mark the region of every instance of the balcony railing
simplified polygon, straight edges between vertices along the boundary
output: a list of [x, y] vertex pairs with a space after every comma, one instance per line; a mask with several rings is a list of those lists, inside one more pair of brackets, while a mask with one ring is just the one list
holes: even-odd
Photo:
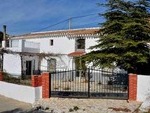
[[39, 52], [40, 52], [40, 43], [28, 41], [22, 40], [9, 40], [9, 46], [7, 46], [7, 49], [9, 49], [13, 51], [24, 52], [31, 52], [35, 53], [36, 51], [36, 53]]
[[24, 47], [27, 48], [36, 48], [34, 49], [40, 48], [40, 43], [31, 42], [29, 41], [25, 41], [24, 43]]

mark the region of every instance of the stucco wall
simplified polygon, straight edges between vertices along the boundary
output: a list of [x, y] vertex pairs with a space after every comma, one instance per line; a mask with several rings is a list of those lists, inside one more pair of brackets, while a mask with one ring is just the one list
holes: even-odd
[[[49, 53], [55, 53], [64, 54], [59, 57], [55, 57], [56, 61], [57, 60], [56, 64], [56, 69], [69, 69], [73, 68], [73, 61], [71, 57], [68, 57], [68, 54], [75, 51], [75, 38], [72, 38], [70, 39], [66, 37], [52, 37], [50, 38], [44, 38], [30, 39], [26, 39], [26, 41], [29, 41], [36, 42], [40, 43], [40, 52]], [[86, 52], [90, 52], [89, 47], [95, 45], [97, 40], [97, 38], [86, 38], [85, 43], [85, 50]], [[47, 63], [46, 59], [43, 59], [41, 63], [41, 70], [47, 70]], [[50, 40], [53, 39], [54, 46], [50, 46]]]
[[39, 99], [42, 98], [42, 87], [33, 87], [20, 85], [4, 82], [0, 81], [0, 94], [5, 96], [11, 98], [21, 101], [29, 103], [33, 104], [31, 103], [33, 103]]
[[[29, 39], [25, 39], [28, 41], [36, 42], [40, 43], [40, 52], [51, 53], [67, 54], [72, 53], [70, 52], [74, 52], [75, 48], [75, 40], [73, 39], [69, 39], [66, 37], [53, 37], [49, 38], [45, 38]], [[53, 40], [53, 46], [50, 45], [50, 40]]]
[[[51, 58], [55, 58], [57, 60], [56, 63], [56, 69], [69, 69], [67, 68], [71, 69], [72, 67], [72, 58], [67, 56], [69, 55], [68, 54], [75, 51], [75, 39], [70, 39], [66, 37], [53, 37], [49, 38], [45, 38], [29, 39], [25, 39], [28, 41], [36, 42], [40, 43], [40, 52], [49, 53], [63, 54], [63, 55], [56, 57], [51, 57]], [[47, 70], [47, 60], [50, 59], [50, 58], [46, 58], [48, 59], [43, 59], [41, 63], [41, 70]], [[53, 38], [53, 41], [54, 45], [52, 46], [50, 46], [50, 40], [52, 40]]]
[[4, 54], [3, 64], [3, 68], [4, 72], [11, 73], [13, 75], [17, 76], [21, 75], [21, 59], [19, 55], [9, 54]]
[[52, 58], [56, 59], [56, 69], [59, 70], [64, 69], [62, 70], [67, 69], [72, 69], [72, 58], [67, 56], [68, 55], [63, 55], [56, 57], [52, 57], [46, 59], [42, 59], [41, 64], [41, 70], [43, 70], [43, 71], [48, 69], [48, 65], [47, 60], [49, 59], [50, 61], [50, 58]]
[[[20, 55], [16, 54], [4, 54], [3, 66], [4, 72], [6, 72], [12, 74], [14, 76], [20, 76], [21, 74], [21, 60]], [[26, 70], [26, 61], [32, 61], [32, 64], [31, 69], [32, 67], [31, 71], [32, 70], [31, 74], [33, 74], [33, 70], [38, 70], [38, 58], [39, 60], [38, 56], [23, 56], [23, 70]]]
[[97, 44], [96, 40], [97, 42], [98, 38], [86, 38], [85, 45], [85, 50], [87, 53], [91, 51], [89, 48], [90, 47], [96, 45]]
[[150, 97], [150, 75], [145, 76], [147, 75], [136, 75], [138, 76], [137, 85], [137, 101], [143, 101], [148, 97]]
[[33, 70], [38, 70], [38, 60], [39, 60], [38, 56], [23, 56], [23, 69], [25, 72], [26, 68], [26, 61], [31, 61], [32, 63], [31, 70], [31, 74], [33, 74]]

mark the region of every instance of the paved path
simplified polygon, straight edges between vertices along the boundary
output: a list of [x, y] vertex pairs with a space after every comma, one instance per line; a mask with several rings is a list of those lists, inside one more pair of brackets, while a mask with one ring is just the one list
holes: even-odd
[[27, 103], [22, 102], [12, 99], [5, 97], [1, 95], [0, 96], [0, 113], [2, 112], [3, 113], [16, 113], [12, 111], [24, 111], [28, 110], [32, 108], [32, 105]]

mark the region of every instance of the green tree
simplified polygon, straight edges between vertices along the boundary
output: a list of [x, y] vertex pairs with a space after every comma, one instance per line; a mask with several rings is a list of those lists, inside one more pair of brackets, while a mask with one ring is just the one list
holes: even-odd
[[105, 67], [109, 67], [118, 66], [131, 72], [131, 71], [138, 72], [139, 68], [140, 67], [148, 64], [148, 61], [150, 57], [150, 54], [147, 42], [150, 41], [150, 27], [149, 18], [150, 14], [148, 8], [150, 8], [150, 4], [149, 0], [144, 0], [132, 1], [132, 2], [128, 0], [108, 0], [106, 4], [103, 5], [109, 9], [101, 16], [104, 16], [106, 20], [102, 25], [101, 29], [99, 31], [100, 34], [99, 39], [97, 45], [91, 47], [92, 51], [85, 56], [85, 60], [89, 62], [88, 63], [92, 62], [95, 66]]

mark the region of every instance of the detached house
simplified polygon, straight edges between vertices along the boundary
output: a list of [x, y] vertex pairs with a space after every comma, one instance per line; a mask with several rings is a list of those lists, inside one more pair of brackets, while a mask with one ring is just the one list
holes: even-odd
[[[99, 28], [84, 28], [82, 29], [61, 30], [54, 31], [36, 32], [35, 32], [28, 34], [17, 36], [11, 37], [9, 38], [8, 47], [4, 48], [9, 52], [4, 53], [3, 56], [3, 70], [8, 73], [19, 76], [23, 74], [24, 75], [29, 75], [29, 76], [40, 71], [51, 71], [69, 69], [73, 69], [77, 68], [75, 58], [83, 55], [89, 52], [91, 50], [87, 49], [91, 46], [95, 45], [98, 37], [98, 34]], [[3, 41], [3, 46], [5, 45], [5, 41]]]

